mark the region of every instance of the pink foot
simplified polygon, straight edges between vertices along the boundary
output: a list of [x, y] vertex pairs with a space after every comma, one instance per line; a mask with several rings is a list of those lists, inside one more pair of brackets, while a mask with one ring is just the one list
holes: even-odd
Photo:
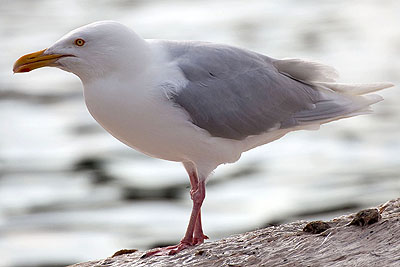
[[171, 246], [161, 248], [157, 248], [150, 251], [143, 255], [142, 258], [151, 257], [149, 256], [158, 255], [158, 256], [165, 255], [174, 255], [181, 251], [182, 250], [191, 246], [193, 245], [186, 242], [181, 241], [179, 244]]
[[203, 234], [199, 235], [201, 236], [197, 236], [195, 235], [193, 239], [192, 245], [198, 245], [204, 243], [204, 240], [209, 239], [209, 237]]
[[146, 253], [141, 257], [144, 258], [149, 257], [155, 255], [172, 255], [176, 254], [185, 249], [191, 246], [197, 245], [203, 243], [205, 239], [209, 238], [203, 234], [201, 222], [201, 206], [205, 197], [205, 181], [199, 181], [195, 172], [194, 174], [190, 175], [191, 184], [192, 186], [191, 197], [193, 201], [193, 205], [191, 214], [188, 226], [184, 237], [178, 245], [161, 248], [156, 248]]

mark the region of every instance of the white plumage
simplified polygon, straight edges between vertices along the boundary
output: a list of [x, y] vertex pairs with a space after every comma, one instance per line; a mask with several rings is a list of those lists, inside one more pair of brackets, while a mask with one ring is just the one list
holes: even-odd
[[383, 99], [376, 95], [362, 96], [367, 93], [393, 86], [389, 83], [361, 84], [346, 84], [334, 83], [338, 73], [331, 67], [317, 63], [294, 59], [277, 60], [254, 52], [229, 46], [198, 42], [183, 42], [156, 40], [144, 40], [127, 27], [113, 21], [105, 21], [87, 25], [70, 32], [49, 48], [41, 52], [22, 57], [14, 66], [14, 72], [23, 72], [48, 65], [57, 67], [75, 74], [82, 80], [85, 100], [88, 110], [100, 125], [116, 138], [127, 145], [150, 156], [183, 163], [190, 177], [192, 188], [191, 194], [194, 204], [187, 232], [179, 245], [157, 250], [150, 254], [166, 252], [175, 253], [188, 246], [202, 243], [207, 237], [202, 233], [200, 208], [205, 195], [205, 180], [218, 165], [237, 161], [243, 152], [281, 137], [291, 131], [303, 129], [316, 129], [323, 123], [370, 112], [370, 105]]

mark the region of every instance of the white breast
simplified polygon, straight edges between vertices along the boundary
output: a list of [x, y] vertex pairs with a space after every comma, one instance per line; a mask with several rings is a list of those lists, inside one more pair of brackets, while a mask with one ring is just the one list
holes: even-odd
[[178, 69], [174, 68], [173, 63], [161, 64], [159, 62], [139, 77], [109, 77], [84, 84], [85, 102], [91, 114], [101, 126], [119, 140], [129, 146], [150, 156], [173, 161], [186, 162], [194, 162], [198, 165], [205, 165], [204, 169], [212, 170], [222, 163], [237, 161], [243, 149], [242, 144], [234, 140], [211, 137], [208, 132], [192, 124], [188, 115], [184, 110], [176, 106], [167, 98], [165, 90], [172, 89], [159, 86], [167, 81], [174, 83], [185, 83]]
[[170, 130], [185, 121], [181, 118], [175, 119], [177, 117], [172, 115], [164, 103], [163, 105], [161, 100], [157, 101], [149, 95], [138, 92], [136, 87], [126, 88], [125, 83], [115, 80], [107, 80], [100, 83], [93, 84], [86, 86], [84, 91], [85, 97], [85, 101], [89, 111], [99, 124], [115, 137], [124, 143], [142, 152], [152, 156], [177, 161], [182, 160], [181, 155], [177, 155], [176, 150], [170, 149], [164, 145], [164, 138], [173, 139], [173, 134]]

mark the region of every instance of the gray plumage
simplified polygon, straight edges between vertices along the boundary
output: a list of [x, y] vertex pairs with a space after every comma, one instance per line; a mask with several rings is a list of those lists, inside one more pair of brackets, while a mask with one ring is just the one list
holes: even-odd
[[372, 101], [360, 96], [352, 96], [338, 93], [326, 86], [311, 82], [315, 80], [322, 82], [332, 82], [337, 75], [333, 68], [316, 63], [299, 60], [276, 60], [254, 52], [230, 46], [201, 42], [166, 42], [164, 45], [168, 50], [173, 60], [181, 70], [188, 82], [186, 86], [170, 92], [169, 98], [177, 105], [181, 107], [189, 114], [192, 121], [195, 125], [208, 131], [212, 136], [240, 140], [252, 135], [257, 135], [273, 129], [293, 127], [302, 124], [311, 124], [318, 121], [323, 121], [361, 111], [377, 100]]

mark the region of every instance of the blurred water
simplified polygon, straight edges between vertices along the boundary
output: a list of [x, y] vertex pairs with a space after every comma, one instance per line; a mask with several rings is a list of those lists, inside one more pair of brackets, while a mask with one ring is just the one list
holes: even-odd
[[[0, 248], [0, 266], [54, 266], [105, 257], [122, 248], [147, 248], [157, 245], [177, 242], [184, 233], [191, 206], [188, 179], [180, 164], [149, 158], [124, 146], [102, 130], [89, 115], [84, 105], [79, 79], [57, 69], [46, 68], [24, 75], [12, 75], [12, 63], [22, 54], [45, 48], [71, 29], [97, 20], [112, 19], [127, 24], [146, 38], [193, 39], [227, 43], [245, 47], [275, 57], [298, 57], [314, 59], [337, 67], [341, 73], [341, 82], [400, 81], [400, 2], [396, 0], [320, 1], [314, 0], [254, 1], [129, 1], [125, 0], [57, 1], [44, 0], [28, 1], [0, 0]], [[381, 93], [387, 100], [374, 106], [376, 114], [336, 122], [323, 126], [320, 131], [292, 133], [280, 140], [244, 154], [238, 163], [220, 167], [210, 180], [203, 210], [205, 231], [213, 240], [255, 228], [302, 218], [330, 218], [341, 213], [374, 205], [400, 195], [400, 94], [397, 86]]]

